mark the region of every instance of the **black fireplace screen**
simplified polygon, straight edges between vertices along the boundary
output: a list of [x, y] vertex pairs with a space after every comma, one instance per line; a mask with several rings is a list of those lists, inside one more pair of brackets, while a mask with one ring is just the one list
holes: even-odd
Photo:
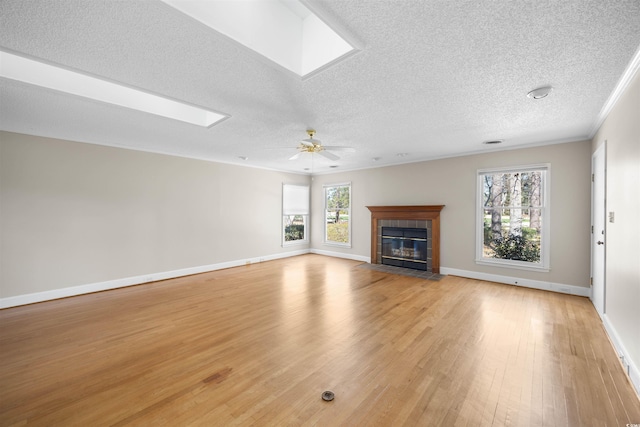
[[381, 251], [382, 264], [415, 269], [420, 270], [427, 270], [427, 229], [409, 228], [382, 227], [382, 253]]

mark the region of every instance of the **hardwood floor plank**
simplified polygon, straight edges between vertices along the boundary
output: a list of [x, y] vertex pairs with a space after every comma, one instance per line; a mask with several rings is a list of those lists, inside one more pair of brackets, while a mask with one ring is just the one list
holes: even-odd
[[[358, 268], [359, 262], [314, 255], [301, 256], [0, 311], [0, 425], [157, 426], [194, 425], [423, 426], [614, 426], [640, 422], [640, 403], [628, 381], [591, 303], [584, 298], [449, 276], [435, 282]], [[320, 398], [325, 389], [336, 392], [335, 400], [327, 403]]]

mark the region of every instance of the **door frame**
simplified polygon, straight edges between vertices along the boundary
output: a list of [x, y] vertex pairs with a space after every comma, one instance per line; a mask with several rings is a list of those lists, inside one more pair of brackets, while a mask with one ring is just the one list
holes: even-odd
[[[590, 262], [590, 273], [591, 281], [590, 298], [600, 317], [603, 318], [606, 311], [606, 232], [607, 221], [606, 212], [607, 208], [606, 203], [606, 150], [607, 142], [606, 140], [592, 153], [591, 166], [591, 171], [592, 175], [591, 184], [591, 232], [590, 247], [591, 251]], [[598, 233], [603, 233], [601, 238], [604, 243], [603, 251], [601, 251], [602, 257], [602, 275], [600, 282], [594, 276], [597, 252], [596, 251], [599, 238]], [[599, 230], [595, 223], [596, 209], [601, 209], [602, 221], [602, 231]], [[601, 200], [596, 200], [596, 181], [602, 190]], [[596, 159], [602, 162], [602, 170], [596, 171]], [[601, 293], [601, 302], [596, 297], [596, 292]], [[602, 289], [598, 289], [601, 283]]]

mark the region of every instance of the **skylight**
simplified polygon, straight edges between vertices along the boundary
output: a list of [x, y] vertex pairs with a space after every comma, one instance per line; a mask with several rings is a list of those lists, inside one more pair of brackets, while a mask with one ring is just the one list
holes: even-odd
[[356, 50], [354, 46], [348, 42], [298, 0], [242, 0], [228, 1], [186, 0], [162, 0], [167, 4], [234, 40], [300, 76], [305, 77]]
[[205, 127], [209, 127], [224, 119], [228, 116], [131, 88], [76, 72], [0, 51], [0, 76], [6, 78], [112, 104], [145, 112]]

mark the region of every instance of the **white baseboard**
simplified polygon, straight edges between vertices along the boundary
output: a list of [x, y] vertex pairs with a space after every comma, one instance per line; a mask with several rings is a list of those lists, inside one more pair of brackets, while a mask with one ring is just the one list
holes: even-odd
[[174, 278], [245, 265], [255, 263], [290, 257], [309, 253], [309, 249], [292, 251], [270, 255], [226, 262], [182, 269], [136, 276], [58, 289], [3, 298], [0, 298], [0, 309], [57, 299], [118, 288]]
[[345, 253], [339, 252], [330, 251], [315, 249], [310, 249], [310, 253], [317, 254], [334, 257], [347, 259], [366, 262], [370, 263], [372, 258], [364, 256]]
[[628, 352], [615, 328], [606, 313], [602, 317], [603, 323], [610, 340], [621, 361], [626, 373], [630, 380], [638, 396], [640, 396], [640, 371]]
[[531, 288], [581, 296], [590, 297], [590, 288], [550, 282], [526, 279], [515, 277], [490, 274], [444, 267], [440, 267], [440, 273], [446, 275], [452, 275], [475, 279], [502, 283]]

